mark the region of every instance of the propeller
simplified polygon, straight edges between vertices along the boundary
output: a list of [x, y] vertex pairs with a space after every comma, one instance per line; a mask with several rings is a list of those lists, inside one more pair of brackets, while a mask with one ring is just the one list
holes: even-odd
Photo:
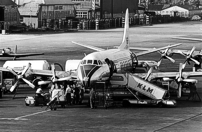
[[168, 56], [168, 54], [169, 48], [168, 48], [163, 52], [159, 51], [159, 52], [161, 55], [161, 57], [157, 64], [158, 66], [159, 67], [162, 61], [162, 59], [167, 59], [174, 63], [175, 61], [175, 60]]
[[70, 75], [69, 77], [58, 78], [56, 75], [55, 69], [55, 65], [53, 64], [51, 65], [52, 75], [51, 80], [44, 81], [40, 81], [39, 80], [38, 85], [43, 85], [52, 83], [56, 83], [62, 81], [70, 80], [71, 79]]
[[193, 58], [192, 55], [195, 50], [195, 47], [193, 47], [191, 51], [188, 53], [184, 53], [181, 51], [179, 51], [180, 54], [186, 57], [185, 63], [184, 61], [182, 68], [183, 66], [183, 70], [185, 67], [187, 62], [189, 65], [191, 60], [192, 61], [198, 65], [200, 65], [200, 62]]
[[16, 76], [17, 80], [15, 84], [11, 87], [10, 92], [13, 92], [17, 87], [20, 80], [22, 80], [26, 83], [32, 88], [35, 88], [35, 85], [33, 84], [25, 78], [24, 77], [24, 76], [30, 67], [31, 65], [31, 63], [28, 63], [28, 64], [21, 73], [22, 74], [19, 74], [12, 69], [13, 68], [7, 67], [8, 70]]
[[197, 83], [197, 80], [195, 79], [183, 78], [182, 75], [182, 71], [184, 68], [182, 63], [180, 63], [179, 69], [179, 73], [176, 77], [176, 81], [178, 82], [178, 90], [179, 90], [178, 94], [178, 98], [182, 97], [181, 96], [182, 87], [182, 83]]

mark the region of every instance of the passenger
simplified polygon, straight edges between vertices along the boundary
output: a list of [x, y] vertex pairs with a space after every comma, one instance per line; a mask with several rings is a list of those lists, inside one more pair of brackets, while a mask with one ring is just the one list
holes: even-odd
[[79, 104], [80, 93], [79, 95], [80, 91], [80, 90], [78, 86], [76, 84], [75, 89], [75, 93], [74, 91], [75, 97], [75, 104]]
[[65, 96], [67, 101], [67, 105], [71, 105], [71, 91], [72, 91], [69, 85], [68, 84], [65, 92]]
[[197, 97], [198, 95], [199, 100], [201, 101], [200, 97], [197, 92], [196, 89], [196, 85], [194, 82], [189, 84], [190, 86], [190, 93], [187, 100], [190, 100], [192, 97], [192, 101], [196, 95]]
[[110, 81], [112, 74], [113, 76], [113, 72], [117, 72], [116, 66], [115, 66], [114, 62], [110, 60], [107, 58], [105, 60], [106, 64], [107, 63], [109, 67], [110, 73], [109, 79]]
[[71, 104], [75, 104], [75, 86], [74, 85], [70, 85], [72, 86], [71, 89], [72, 87], [71, 96], [71, 102], [72, 100]]
[[91, 88], [90, 93], [90, 107], [91, 109], [95, 108], [95, 93], [94, 88]]
[[38, 98], [42, 98], [45, 103], [46, 98], [45, 97], [45, 95], [46, 95], [41, 88], [42, 87], [38, 87], [38, 89], [36, 91], [36, 97]]
[[80, 97], [79, 104], [82, 104], [82, 102], [84, 95], [84, 88], [82, 86], [80, 89]]

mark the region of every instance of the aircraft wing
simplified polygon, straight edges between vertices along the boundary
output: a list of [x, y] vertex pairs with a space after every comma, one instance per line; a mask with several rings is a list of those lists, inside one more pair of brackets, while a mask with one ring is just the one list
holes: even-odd
[[[53, 74], [51, 70], [42, 70], [30, 69], [26, 72], [30, 75], [40, 76], [47, 77], [52, 77], [53, 75]], [[60, 78], [65, 78], [63, 79], [67, 78], [67, 80], [65, 81], [72, 80], [77, 80], [77, 74], [76, 72], [72, 73], [64, 71], [57, 71], [55, 72], [57, 77]], [[7, 68], [1, 67], [0, 66], [0, 71], [3, 71], [10, 72]], [[15, 72], [20, 73], [22, 72], [22, 70], [16, 69], [14, 69]]]
[[98, 51], [103, 51], [106, 50], [98, 47], [87, 45], [86, 45], [72, 41], [73, 44], [79, 45], [93, 50]]
[[[69, 77], [69, 79], [72, 79], [75, 78], [73, 79], [77, 78], [77, 73], [76, 72], [72, 73], [64, 71], [55, 71], [57, 77], [60, 78], [64, 78]], [[41, 70], [29, 69], [31, 70], [31, 74], [38, 76], [43, 76], [52, 77], [53, 75], [52, 71], [50, 70]]]
[[[157, 72], [155, 73], [151, 73], [149, 77], [149, 80], [153, 79], [157, 79], [168, 78], [175, 79], [176, 77], [179, 73], [180, 72]], [[186, 78], [193, 77], [202, 77], [202, 72], [183, 72], [182, 75], [182, 77], [186, 79]], [[136, 73], [138, 74], [134, 74], [142, 78], [146, 77], [147, 75], [147, 73]]]
[[136, 47], [131, 47], [128, 49], [133, 50], [138, 50], [147, 51], [152, 50], [157, 48], [148, 48]]
[[177, 44], [171, 45], [159, 48], [157, 48], [145, 51], [137, 53], [136, 52], [136, 56], [139, 56], [151, 53], [162, 50], [169, 48], [175, 47], [181, 45], [181, 43], [179, 43]]
[[3, 54], [0, 54], [0, 57], [17, 57], [15, 58], [22, 57], [31, 56], [44, 55], [44, 53], [30, 53], [20, 54], [16, 54], [10, 53], [12, 54], [5, 54], [7, 55]]
[[196, 38], [191, 38], [179, 37], [171, 37], [174, 39], [184, 40], [193, 41], [201, 41], [202, 43], [202, 39]]
[[[173, 54], [181, 54], [182, 52], [186, 54], [189, 54], [190, 52], [190, 50], [184, 50], [172, 49], [171, 52]], [[148, 48], [134, 47], [129, 48], [132, 49], [137, 50], [148, 51], [153, 50], [157, 48]], [[193, 56], [200, 55], [198, 56], [202, 56], [202, 51], [194, 51], [193, 54]], [[160, 51], [164, 51], [166, 50], [162, 50]], [[137, 52], [136, 54], [138, 54]]]

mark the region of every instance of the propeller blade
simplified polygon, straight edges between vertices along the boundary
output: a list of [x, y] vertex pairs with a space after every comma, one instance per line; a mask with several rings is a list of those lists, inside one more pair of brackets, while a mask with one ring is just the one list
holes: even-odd
[[184, 69], [186, 65], [186, 63], [183, 63], [182, 65], [182, 69]]
[[21, 75], [24, 75], [30, 67], [31, 65], [31, 63], [28, 63], [28, 64], [22, 72]]
[[162, 58], [158, 61], [157, 66], [159, 67], [161, 63], [162, 59]]
[[52, 82], [50, 81], [40, 81], [39, 80], [38, 85], [43, 85], [50, 84]]
[[6, 67], [10, 72], [16, 76], [18, 76], [18, 75], [12, 68], [8, 67]]
[[173, 63], [175, 63], [175, 60], [168, 56], [164, 56], [171, 61]]
[[179, 68], [179, 74], [177, 74], [176, 79], [179, 83], [180, 82], [182, 81], [182, 75], [183, 65], [184, 64], [180, 63]]
[[198, 65], [200, 65], [200, 62], [192, 58], [190, 58], [192, 61]]
[[55, 68], [55, 65], [53, 63], [51, 66], [53, 77], [53, 81], [56, 77]]
[[35, 85], [31, 83], [31, 82], [24, 78], [21, 79], [26, 83], [32, 88], [34, 89], [35, 87]]
[[167, 81], [173, 81], [173, 79], [165, 77], [164, 76], [163, 81], [169, 82]]
[[180, 98], [181, 97], [181, 93], [182, 85], [183, 84], [179, 83], [178, 92], [178, 98]]
[[199, 81], [195, 79], [184, 79], [183, 82], [193, 83], [197, 83]]
[[149, 80], [148, 79], [153, 70], [153, 67], [151, 67], [148, 72], [145, 78], [145, 80]]
[[195, 49], [195, 47], [193, 47], [189, 54], [189, 57], [191, 57]]
[[184, 53], [180, 50], [178, 50], [178, 53], [184, 56], [186, 56], [188, 55]]
[[166, 55], [169, 49], [170, 48], [167, 48], [164, 53], [166, 54], [164, 55]]
[[71, 79], [71, 77], [66, 77], [62, 78], [59, 78], [58, 81], [67, 81]]
[[15, 84], [10, 88], [10, 92], [13, 92], [17, 87], [19, 81], [17, 80]]

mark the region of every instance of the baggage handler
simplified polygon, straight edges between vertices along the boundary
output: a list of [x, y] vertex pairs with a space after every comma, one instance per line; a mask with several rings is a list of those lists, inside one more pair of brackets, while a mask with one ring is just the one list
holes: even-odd
[[67, 105], [71, 105], [71, 91], [72, 91], [69, 85], [68, 84], [65, 92], [65, 96], [67, 101]]
[[90, 93], [90, 107], [91, 109], [95, 108], [95, 93], [94, 88], [91, 88]]

